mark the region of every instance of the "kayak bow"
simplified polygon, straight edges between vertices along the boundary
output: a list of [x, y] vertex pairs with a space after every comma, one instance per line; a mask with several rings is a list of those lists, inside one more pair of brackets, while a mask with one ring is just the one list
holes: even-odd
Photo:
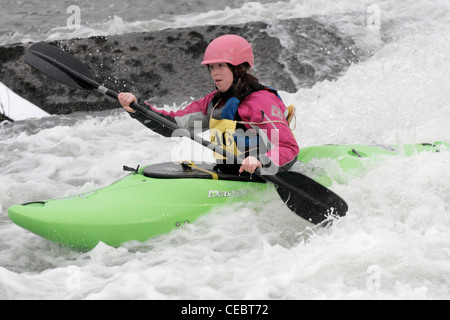
[[[269, 201], [277, 201], [272, 192], [266, 192], [273, 188], [272, 184], [265, 183], [264, 179], [220, 174], [215, 173], [211, 164], [197, 164], [164, 163], [147, 166], [131, 173], [109, 186], [101, 189], [67, 198], [39, 201], [13, 206], [8, 210], [9, 218], [18, 225], [49, 240], [72, 247], [88, 250], [96, 246], [100, 241], [115, 247], [132, 240], [144, 241], [154, 236], [167, 233], [186, 223], [194, 222], [197, 218], [210, 212], [215, 208], [236, 203], [255, 203], [262, 206]], [[361, 174], [363, 159], [380, 159], [394, 155], [413, 155], [419, 152], [439, 152], [442, 147], [450, 148], [450, 144], [442, 143], [409, 145], [400, 147], [385, 146], [343, 145], [332, 145], [303, 148], [299, 156], [300, 163], [305, 164], [318, 159], [335, 159], [341, 170], [347, 174], [354, 176]], [[329, 176], [318, 170], [313, 170], [311, 178], [330, 187], [337, 177]]]

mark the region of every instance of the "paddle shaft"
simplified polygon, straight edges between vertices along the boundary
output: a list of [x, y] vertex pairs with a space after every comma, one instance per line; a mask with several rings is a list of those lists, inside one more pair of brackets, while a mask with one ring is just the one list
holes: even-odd
[[[238, 163], [239, 161], [238, 157], [234, 154], [222, 149], [221, 147], [214, 144], [194, 134], [190, 131], [182, 128], [175, 123], [161, 116], [157, 113], [137, 103], [133, 102], [130, 107], [148, 118], [157, 122], [160, 124], [169, 128], [173, 131], [198, 143], [206, 147], [211, 150], [219, 153], [225, 155], [229, 159], [233, 159], [235, 163]], [[96, 90], [101, 93], [118, 100], [118, 93], [111, 90], [101, 85], [97, 84]]]
[[[157, 122], [162, 125], [167, 127], [183, 136], [195, 141], [212, 150], [223, 154], [228, 158], [234, 159], [235, 163], [238, 159], [235, 155], [225, 150], [223, 150], [218, 146], [211, 143], [192, 133], [188, 129], [183, 129], [175, 123], [161, 116], [157, 113], [137, 103], [133, 103], [129, 106], [148, 118]], [[81, 74], [62, 63], [57, 60], [35, 51], [33, 54], [57, 67], [71, 76], [82, 87], [88, 89], [93, 89], [118, 101], [118, 93], [109, 89], [92, 79]]]

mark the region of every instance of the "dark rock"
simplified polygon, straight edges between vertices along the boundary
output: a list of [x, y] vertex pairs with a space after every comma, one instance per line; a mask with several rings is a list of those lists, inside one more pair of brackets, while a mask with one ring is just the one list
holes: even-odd
[[[326, 79], [335, 79], [344, 73], [351, 64], [360, 61], [352, 39], [325, 25], [310, 18], [275, 21], [270, 24], [262, 22], [255, 22], [238, 25], [203, 26], [181, 29], [169, 29], [160, 31], [59, 41], [50, 43], [71, 53], [88, 66], [96, 77], [96, 80], [112, 90], [120, 92], [129, 91], [142, 98], [158, 105], [175, 103], [180, 104], [193, 98], [198, 99], [215, 89], [205, 66], [200, 65], [204, 51], [209, 43], [218, 36], [230, 33], [239, 34], [252, 43], [255, 54], [255, 67], [253, 72], [263, 83], [279, 90], [294, 92], [303, 87], [310, 87], [318, 81]], [[96, 92], [82, 91], [69, 88], [48, 78], [25, 63], [24, 54], [32, 44], [17, 44], [9, 46], [0, 47], [0, 81], [17, 93], [51, 114], [68, 114], [76, 111], [103, 110], [119, 107], [119, 103]]]

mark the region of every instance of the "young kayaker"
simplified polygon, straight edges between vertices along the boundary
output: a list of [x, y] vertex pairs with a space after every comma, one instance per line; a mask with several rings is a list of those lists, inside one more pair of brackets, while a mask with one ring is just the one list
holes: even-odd
[[[259, 83], [257, 78], [248, 72], [255, 62], [252, 47], [248, 41], [238, 35], [224, 35], [211, 42], [205, 52], [202, 64], [206, 65], [215, 84], [216, 90], [210, 93], [203, 98], [190, 104], [182, 110], [168, 112], [157, 109], [146, 103], [149, 109], [174, 122], [179, 126], [191, 130], [199, 127], [204, 131], [209, 129], [211, 134], [211, 141], [226, 150], [236, 154], [242, 159], [242, 164], [235, 164], [216, 154], [217, 168], [220, 172], [238, 174], [244, 171], [253, 174], [257, 168], [264, 168], [265, 172], [275, 173], [289, 170], [295, 162], [300, 150], [287, 121], [288, 110], [276, 91]], [[130, 115], [154, 131], [164, 136], [170, 137], [172, 132], [169, 128], [162, 126], [140, 114], [130, 107], [131, 102], [139, 102], [133, 93], [120, 93], [118, 98], [121, 104]]]

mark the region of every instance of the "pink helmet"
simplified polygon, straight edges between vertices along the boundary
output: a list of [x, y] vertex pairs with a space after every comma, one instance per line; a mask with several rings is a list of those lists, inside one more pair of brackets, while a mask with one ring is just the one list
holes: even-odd
[[204, 56], [204, 60], [201, 64], [206, 65], [216, 63], [229, 63], [235, 66], [239, 65], [246, 62], [252, 67], [254, 63], [254, 57], [252, 48], [250, 43], [246, 40], [240, 36], [228, 34], [217, 38], [210, 43], [205, 52]]

